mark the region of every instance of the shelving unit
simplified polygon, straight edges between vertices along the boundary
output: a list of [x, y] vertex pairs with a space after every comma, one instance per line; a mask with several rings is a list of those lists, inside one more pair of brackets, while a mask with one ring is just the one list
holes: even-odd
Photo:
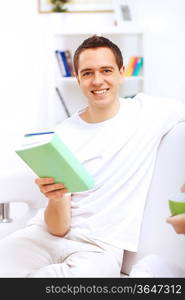
[[[75, 77], [62, 77], [58, 66], [56, 58], [54, 56], [54, 52], [56, 49], [65, 51], [66, 50], [70, 50], [72, 57], [77, 47], [82, 43], [84, 39], [85, 39], [95, 34], [104, 36], [111, 40], [120, 47], [123, 55], [124, 65], [127, 66], [130, 56], [144, 56], [144, 49], [143, 45], [144, 35], [143, 31], [138, 29], [136, 26], [129, 26], [131, 25], [123, 27], [113, 26], [109, 28], [107, 27], [100, 30], [93, 31], [89, 30], [88, 31], [83, 28], [83, 30], [78, 29], [73, 31], [68, 28], [64, 28], [61, 30], [54, 33], [53, 38], [53, 54], [55, 67], [54, 72], [54, 84], [59, 88], [63, 98], [67, 105], [71, 114], [80, 109], [86, 105], [86, 100], [79, 88]], [[135, 76], [125, 77], [122, 85], [120, 91], [120, 97], [127, 97], [132, 96], [144, 90], [144, 65], [141, 73], [139, 76]]]

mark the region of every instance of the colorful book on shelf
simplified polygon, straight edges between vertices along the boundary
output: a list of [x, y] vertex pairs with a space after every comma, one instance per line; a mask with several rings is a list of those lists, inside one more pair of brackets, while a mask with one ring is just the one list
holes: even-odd
[[94, 186], [94, 180], [90, 173], [86, 169], [81, 163], [78, 159], [74, 153], [72, 153], [68, 147], [61, 139], [58, 135], [54, 134], [40, 135], [42, 134], [34, 135], [32, 133], [32, 137], [25, 137], [24, 144], [18, 147], [15, 151], [24, 162], [40, 177], [53, 177], [55, 183], [63, 183], [69, 192], [79, 192], [84, 191], [90, 189]]
[[65, 72], [66, 74], [63, 62], [61, 59], [61, 57], [59, 51], [60, 50], [55, 50], [55, 54], [57, 61], [60, 72], [63, 78], [64, 75], [65, 77]]
[[132, 74], [136, 65], [138, 58], [137, 56], [131, 56], [129, 60], [128, 64], [125, 70], [125, 76], [132, 76]]
[[65, 53], [65, 51], [59, 51], [59, 53], [61, 57], [61, 59], [63, 63], [65, 71], [64, 77], [71, 77], [70, 67], [69, 67]]
[[71, 66], [69, 64], [69, 58], [66, 57], [65, 51], [57, 50], [55, 50], [55, 52], [59, 66], [61, 73], [63, 77], [70, 77], [72, 76], [71, 71]]
[[139, 75], [140, 72], [143, 64], [143, 57], [139, 56], [131, 56], [129, 60], [128, 64], [125, 71], [125, 76], [135, 76]]
[[142, 68], [143, 64], [143, 57], [138, 57], [138, 59], [132, 74], [132, 76], [138, 76]]
[[67, 62], [71, 76], [75, 76], [75, 74], [73, 64], [71, 53], [69, 50], [65, 50], [64, 52]]

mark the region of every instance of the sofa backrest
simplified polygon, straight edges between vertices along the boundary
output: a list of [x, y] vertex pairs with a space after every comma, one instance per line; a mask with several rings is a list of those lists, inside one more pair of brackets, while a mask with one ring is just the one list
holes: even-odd
[[153, 176], [150, 188], [144, 213], [144, 216], [141, 231], [139, 247], [137, 254], [132, 252], [126, 251], [123, 261], [122, 271], [128, 273], [130, 270], [133, 263], [145, 256], [151, 254], [156, 254], [166, 258], [168, 260], [172, 261], [178, 265], [185, 268], [185, 236], [176, 234], [172, 226], [165, 222], [170, 213], [168, 205], [168, 195], [175, 193], [179, 193], [180, 188], [185, 181], [185, 122], [183, 122], [178, 124], [163, 137], [159, 147]]

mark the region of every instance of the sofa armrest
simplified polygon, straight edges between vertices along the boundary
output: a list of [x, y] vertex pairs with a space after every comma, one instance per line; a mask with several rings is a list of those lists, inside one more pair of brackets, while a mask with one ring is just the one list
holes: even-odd
[[28, 220], [36, 214], [39, 208], [46, 206], [47, 202], [46, 198], [41, 194], [38, 188], [34, 182], [36, 176], [30, 170], [18, 169], [6, 172], [0, 173], [0, 187], [1, 185], [0, 194], [0, 238], [1, 238], [12, 232], [25, 226]]
[[167, 260], [171, 261], [180, 266], [185, 268], [185, 240], [184, 235], [177, 235], [172, 226], [165, 221], [170, 214], [168, 203], [168, 198], [170, 194], [178, 193], [182, 184], [185, 182], [185, 122], [177, 124], [163, 139], [159, 147], [153, 177], [148, 195], [147, 204], [145, 209], [138, 254], [138, 258], [151, 254], [156, 254], [166, 258]]
[[30, 170], [18, 169], [20, 170], [12, 170], [5, 173], [1, 173], [0, 176], [0, 182], [1, 186], [0, 193], [0, 203], [21, 202], [27, 203], [31, 208], [33, 208], [37, 209], [46, 205], [46, 198], [42, 195], [35, 183], [34, 181], [36, 177]]
[[177, 235], [171, 225], [166, 223], [166, 218], [171, 214], [168, 205], [168, 196], [174, 193], [178, 193], [181, 186], [185, 181], [185, 122], [178, 123], [178, 124], [164, 136], [159, 146], [153, 175], [144, 212], [138, 252], [134, 252], [126, 251], [123, 258], [122, 271], [124, 273], [129, 273], [133, 264], [143, 257], [151, 254], [155, 254], [164, 257], [168, 260], [173, 262], [178, 265], [185, 268], [185, 240], [184, 235]]

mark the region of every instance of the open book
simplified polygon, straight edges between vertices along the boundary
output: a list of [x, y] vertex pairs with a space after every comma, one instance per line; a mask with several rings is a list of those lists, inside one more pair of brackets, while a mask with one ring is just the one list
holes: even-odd
[[59, 136], [55, 134], [48, 137], [42, 136], [25, 138], [26, 143], [19, 147], [15, 151], [26, 164], [40, 177], [53, 177], [55, 183], [64, 183], [65, 187], [71, 192], [78, 192], [87, 190], [92, 188], [94, 184], [93, 178], [91, 175], [80, 162], [77, 158], [64, 143]]

